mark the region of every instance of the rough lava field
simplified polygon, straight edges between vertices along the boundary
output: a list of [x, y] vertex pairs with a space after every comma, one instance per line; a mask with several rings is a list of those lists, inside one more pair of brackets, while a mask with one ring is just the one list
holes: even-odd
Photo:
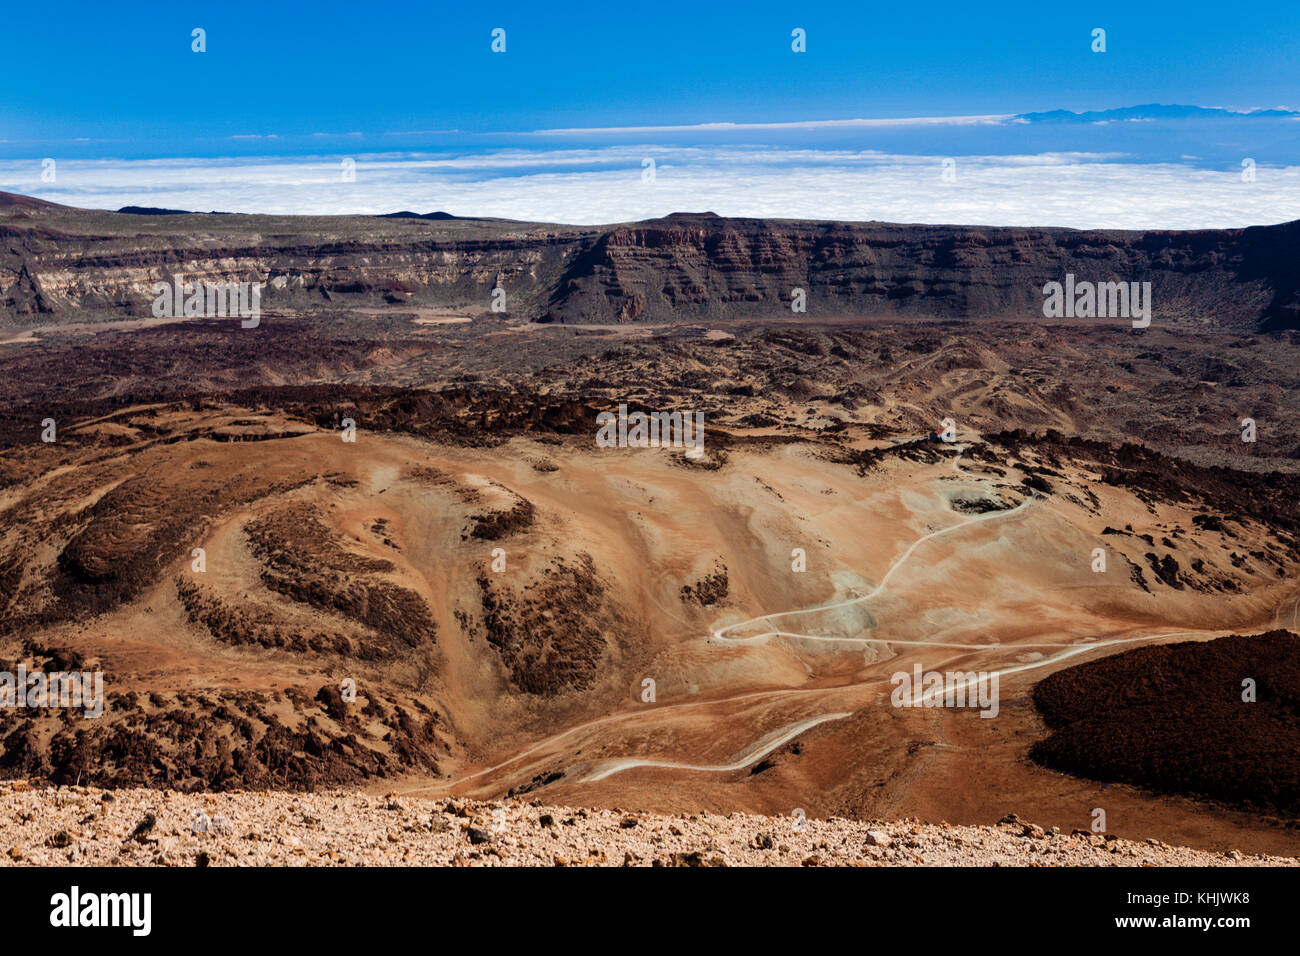
[[[425, 859], [406, 837], [381, 842], [391, 862], [472, 860], [459, 830], [503, 807], [515, 819], [513, 860], [708, 861], [722, 842], [735, 862], [981, 862], [982, 829], [937, 838], [946, 850], [894, 853], [931, 825], [1012, 829], [1070, 852], [1006, 852], [999, 862], [1204, 862], [1189, 850], [1288, 857], [1300, 854], [1300, 508], [1300, 333], [1294, 326], [1294, 231], [1093, 235], [1062, 230], [965, 230], [957, 247], [936, 227], [790, 223], [775, 266], [741, 240], [762, 230], [750, 220], [586, 229], [491, 222], [337, 217], [316, 248], [301, 237], [322, 225], [199, 215], [156, 217], [66, 210], [8, 199], [0, 213], [0, 670], [103, 670], [106, 713], [0, 708], [0, 771], [27, 812], [122, 799], [152, 805], [148, 787], [189, 812], [237, 796], [242, 814], [305, 806], [329, 828], [358, 813], [455, 833]], [[1142, 331], [1116, 321], [1050, 322], [1035, 317], [1034, 285], [1062, 263], [1046, 244], [1154, 270], [1177, 306]], [[175, 271], [266, 277], [277, 260], [288, 279], [252, 329], [231, 318], [154, 320], [140, 290]], [[596, 448], [596, 415], [618, 408], [704, 413], [706, 450]], [[998, 675], [997, 717], [970, 708], [893, 706], [891, 675], [914, 670]], [[615, 831], [562, 847], [537, 816], [653, 820], [662, 845], [632, 846]], [[899, 279], [894, 261], [866, 251], [895, 233], [938, 255], [938, 273]], [[741, 259], [776, 288], [799, 275], [825, 283], [806, 315], [795, 315], [733, 265]], [[785, 831], [796, 809], [829, 844], [755, 850], [764, 815]], [[742, 835], [666, 835], [674, 821], [736, 814]], [[490, 289], [527, 273], [527, 310], [490, 312]], [[927, 291], [982, 275], [987, 295], [963, 302]], [[726, 274], [726, 309], [667, 308], [715, 295]], [[7, 823], [0, 849], [35, 852]], [[117, 830], [138, 863], [161, 855]], [[1258, 422], [1258, 441], [1241, 441], [1242, 418]], [[1086, 832], [1102, 807], [1109, 837]], [[1240, 700], [1245, 678], [1258, 684], [1255, 704]], [[931, 434], [952, 419], [951, 442]], [[242, 859], [213, 848], [211, 863]]]

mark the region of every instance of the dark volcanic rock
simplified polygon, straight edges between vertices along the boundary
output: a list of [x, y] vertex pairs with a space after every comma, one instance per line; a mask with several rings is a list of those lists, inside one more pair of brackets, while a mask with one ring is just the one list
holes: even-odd
[[[1102, 780], [1129, 783], [1162, 792], [1214, 798], [1250, 808], [1300, 816], [1300, 637], [1280, 629], [1257, 636], [1232, 636], [1206, 642], [1188, 642], [1133, 650], [1057, 672], [1036, 685], [1032, 697], [1052, 734], [1031, 748], [1030, 758], [1048, 767]], [[1253, 680], [1256, 700], [1244, 701], [1243, 680]]]
[[88, 309], [128, 315], [149, 315], [153, 283], [181, 270], [189, 280], [265, 281], [263, 308], [393, 302], [487, 307], [494, 287], [508, 290], [510, 314], [551, 323], [683, 322], [742, 317], [789, 317], [792, 290], [805, 289], [809, 318], [851, 315], [944, 318], [1040, 318], [1044, 284], [1072, 273], [1081, 281], [1151, 282], [1154, 319], [1164, 324], [1190, 320], [1224, 328], [1294, 329], [1300, 321], [1300, 222], [1229, 230], [1165, 231], [1103, 231], [720, 218], [710, 214], [681, 214], [637, 223], [584, 227], [459, 218], [438, 212], [331, 218], [327, 229], [314, 217], [185, 214], [175, 210], [134, 208], [118, 213], [10, 205], [0, 207], [0, 319], [38, 312], [71, 317]]

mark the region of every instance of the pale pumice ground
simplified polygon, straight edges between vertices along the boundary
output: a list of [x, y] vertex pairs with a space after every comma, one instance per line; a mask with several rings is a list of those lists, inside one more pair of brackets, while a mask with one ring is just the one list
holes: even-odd
[[0, 862], [5, 865], [168, 866], [388, 866], [621, 866], [625, 865], [826, 866], [1294, 866], [1300, 858], [1205, 852], [1151, 841], [1135, 842], [1079, 831], [1058, 834], [1010, 817], [997, 826], [959, 826], [902, 821], [801, 820], [742, 814], [653, 815], [634, 811], [552, 807], [515, 801], [426, 800], [335, 791], [301, 794], [275, 792], [194, 794], [142, 789], [107, 791], [84, 787], [50, 787], [11, 780], [0, 784]]

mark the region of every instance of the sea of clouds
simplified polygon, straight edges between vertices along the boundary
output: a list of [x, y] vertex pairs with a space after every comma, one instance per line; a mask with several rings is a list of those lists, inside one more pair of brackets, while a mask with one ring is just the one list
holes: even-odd
[[[710, 211], [726, 216], [1123, 229], [1175, 229], [1237, 227], [1300, 219], [1300, 166], [1257, 165], [1251, 182], [1234, 163], [1211, 166], [1192, 161], [1137, 162], [1121, 153], [1082, 152], [952, 157], [947, 178], [942, 155], [906, 155], [873, 150], [746, 145], [677, 146], [624, 144], [583, 147], [542, 143], [525, 147], [324, 155], [140, 160], [72, 159], [56, 162], [53, 181], [43, 181], [41, 160], [0, 160], [0, 188], [80, 207], [114, 209], [129, 205], [207, 211], [308, 214], [379, 214], [405, 210], [545, 222], [596, 224], [652, 218], [676, 211]], [[345, 159], [354, 163], [355, 180], [347, 181]], [[647, 159], [654, 161], [654, 177], [647, 176]]]

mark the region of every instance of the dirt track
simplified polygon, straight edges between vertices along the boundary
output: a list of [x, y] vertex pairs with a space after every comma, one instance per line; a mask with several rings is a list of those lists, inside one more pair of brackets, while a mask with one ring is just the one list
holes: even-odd
[[[109, 710], [101, 722], [1, 713], [6, 777], [122, 788], [305, 790], [345, 787], [426, 797], [539, 799], [551, 805], [769, 814], [991, 823], [1010, 810], [1069, 832], [1105, 808], [1112, 832], [1219, 852], [1294, 853], [1291, 822], [1047, 770], [1025, 758], [1045, 730], [1029, 696], [1040, 677], [1126, 646], [1261, 632], [1294, 614], [1300, 525], [1294, 516], [1296, 408], [1292, 338], [1244, 341], [1225, 359], [1218, 339], [1182, 335], [1139, 342], [1096, 330], [968, 327], [741, 328], [723, 344], [704, 345], [697, 328], [627, 346], [583, 330], [531, 330], [526, 351], [506, 325], [475, 321], [445, 327], [437, 350], [413, 343], [409, 312], [385, 316], [333, 313], [308, 326], [278, 319], [252, 338], [209, 322], [64, 338], [36, 357], [20, 345], [0, 356], [12, 411], [1, 419], [0, 628], [10, 669], [77, 658], [105, 671]], [[711, 423], [704, 465], [658, 449], [596, 450], [589, 429], [598, 411], [632, 399], [650, 408], [697, 408]], [[890, 707], [891, 674], [922, 670], [996, 673], [1001, 680], [999, 720], [964, 709]], [[1272, 438], [1247, 447], [1235, 432], [1237, 406], [1258, 408]], [[949, 414], [959, 423], [957, 449], [918, 438]], [[37, 441], [45, 416], [59, 422], [57, 443]], [[339, 441], [343, 420], [356, 420], [356, 442]], [[1187, 424], [1142, 431], [1146, 420]]]

